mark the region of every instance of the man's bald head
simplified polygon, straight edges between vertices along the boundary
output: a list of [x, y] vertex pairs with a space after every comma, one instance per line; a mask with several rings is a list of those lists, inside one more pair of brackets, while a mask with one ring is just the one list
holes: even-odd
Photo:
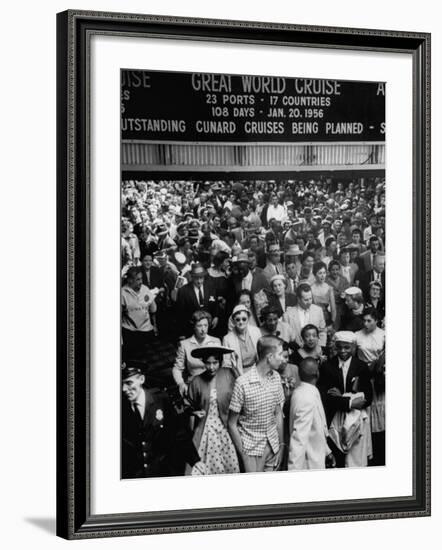
[[317, 361], [314, 358], [308, 357], [301, 361], [299, 368], [299, 376], [301, 381], [315, 385], [319, 377], [319, 366]]

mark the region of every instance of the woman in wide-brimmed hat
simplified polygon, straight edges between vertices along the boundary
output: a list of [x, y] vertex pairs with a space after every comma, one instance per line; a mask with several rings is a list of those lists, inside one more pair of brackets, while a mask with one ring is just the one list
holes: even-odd
[[192, 350], [192, 355], [195, 359], [202, 360], [206, 370], [194, 378], [189, 387], [189, 397], [195, 410], [194, 411], [195, 422], [193, 440], [194, 445], [204, 466], [190, 472], [194, 475], [203, 474], [223, 474], [239, 472], [239, 464], [235, 448], [227, 428], [228, 411], [235, 381], [235, 377], [231, 369], [222, 367], [223, 358], [224, 354], [231, 354], [234, 350], [221, 346], [208, 346]]

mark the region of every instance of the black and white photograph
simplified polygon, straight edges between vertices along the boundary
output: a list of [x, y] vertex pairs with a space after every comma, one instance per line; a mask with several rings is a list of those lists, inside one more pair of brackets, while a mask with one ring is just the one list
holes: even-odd
[[385, 446], [386, 431], [385, 404], [386, 365], [385, 280], [386, 258], [385, 83], [229, 74], [152, 71], [125, 68], [121, 73], [121, 473], [123, 479], [166, 476], [192, 476], [320, 469], [380, 467], [386, 465]]

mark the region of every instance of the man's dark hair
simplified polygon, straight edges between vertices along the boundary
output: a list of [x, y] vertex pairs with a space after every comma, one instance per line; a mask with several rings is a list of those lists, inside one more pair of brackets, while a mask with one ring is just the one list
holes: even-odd
[[126, 280], [133, 279], [139, 274], [143, 272], [142, 271], [141, 267], [133, 266], [131, 267], [130, 267], [126, 273]]
[[299, 284], [296, 290], [296, 295], [298, 298], [302, 298], [301, 297], [302, 292], [311, 292], [311, 286], [307, 283], [302, 283], [300, 284]]

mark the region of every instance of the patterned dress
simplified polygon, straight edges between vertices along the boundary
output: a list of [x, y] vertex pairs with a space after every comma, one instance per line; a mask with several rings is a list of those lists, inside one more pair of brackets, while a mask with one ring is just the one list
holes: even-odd
[[224, 425], [219, 416], [218, 409], [216, 388], [212, 388], [210, 392], [209, 410], [200, 443], [198, 451], [201, 461], [206, 464], [206, 474], [216, 474], [239, 473], [239, 466], [235, 448], [226, 427]]

